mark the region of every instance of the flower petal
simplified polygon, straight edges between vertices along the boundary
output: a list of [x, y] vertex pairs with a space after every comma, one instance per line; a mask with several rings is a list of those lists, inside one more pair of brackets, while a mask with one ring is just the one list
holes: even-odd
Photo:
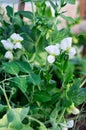
[[71, 120], [67, 121], [67, 128], [73, 128], [74, 124], [74, 120]]
[[13, 33], [10, 37], [14, 42], [19, 42], [23, 41], [23, 37], [22, 37], [18, 34], [17, 33]]
[[71, 48], [72, 43], [72, 39], [73, 38], [70, 37], [66, 38], [61, 41], [60, 48], [64, 51], [65, 51]]
[[60, 123], [61, 127], [65, 129], [64, 130], [69, 128], [73, 128], [74, 124], [74, 120], [70, 120], [64, 123]]
[[80, 113], [79, 109], [74, 106], [74, 104], [73, 102], [69, 109], [69, 112], [75, 115], [79, 114]]
[[78, 108], [75, 107], [71, 109], [71, 113], [75, 115], [79, 114], [80, 112]]
[[73, 47], [72, 47], [69, 52], [69, 59], [72, 59], [76, 53], [76, 49]]
[[11, 51], [8, 51], [6, 52], [4, 57], [7, 59], [12, 60], [13, 59], [13, 55]]
[[20, 42], [18, 42], [14, 45], [14, 49], [18, 49], [16, 48], [21, 49], [22, 49], [22, 46]]
[[6, 50], [12, 50], [13, 48], [13, 44], [8, 40], [1, 40], [1, 42]]
[[45, 48], [45, 50], [50, 54], [52, 54], [54, 51], [54, 45], [51, 45]]
[[49, 55], [47, 58], [47, 59], [50, 64], [54, 62], [55, 60], [55, 56]]
[[68, 128], [64, 127], [62, 127], [62, 130], [68, 130]]
[[45, 49], [49, 54], [54, 55], [59, 55], [60, 53], [59, 46], [55, 45], [51, 45], [45, 48]]

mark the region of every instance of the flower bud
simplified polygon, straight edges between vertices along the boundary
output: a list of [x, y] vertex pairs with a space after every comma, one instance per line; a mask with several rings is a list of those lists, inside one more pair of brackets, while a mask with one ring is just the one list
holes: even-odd
[[47, 59], [49, 63], [53, 63], [55, 60], [55, 56], [51, 55], [50, 54], [47, 58]]
[[4, 56], [6, 59], [13, 60], [13, 55], [11, 51], [7, 51], [5, 54], [5, 56]]
[[80, 113], [79, 109], [74, 106], [74, 103], [73, 103], [68, 110], [69, 112], [75, 115], [79, 114]]

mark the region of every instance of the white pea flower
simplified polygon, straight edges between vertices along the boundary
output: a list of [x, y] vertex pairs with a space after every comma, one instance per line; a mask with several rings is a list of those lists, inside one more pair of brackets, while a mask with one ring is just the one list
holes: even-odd
[[16, 48], [21, 49], [22, 49], [22, 46], [20, 42], [18, 42], [14, 45], [14, 49], [18, 49]]
[[50, 54], [47, 58], [47, 59], [49, 63], [53, 63], [55, 60], [55, 56], [60, 54], [59, 44], [55, 44], [57, 45], [51, 45], [45, 48], [46, 51]]
[[75, 115], [79, 114], [80, 112], [78, 108], [74, 107], [73, 106], [70, 110], [71, 113]]
[[18, 34], [17, 33], [13, 33], [10, 37], [13, 41], [15, 44], [15, 42], [19, 42], [23, 41], [23, 37], [22, 37]]
[[50, 45], [44, 49], [50, 54], [53, 55], [55, 55], [55, 56], [60, 54], [59, 45], [55, 44], [57, 45]]
[[60, 46], [61, 50], [65, 51], [70, 50], [72, 43], [72, 38], [70, 37], [63, 39], [61, 42]]
[[67, 109], [69, 113], [71, 113], [75, 115], [79, 114], [80, 113], [79, 109], [74, 106], [74, 103], [71, 104], [73, 105], [69, 106], [71, 107]]
[[1, 42], [6, 50], [12, 50], [13, 49], [13, 45], [9, 40], [9, 39], [5, 40], [1, 40]]
[[70, 120], [68, 121], [67, 122], [67, 127], [69, 128], [73, 128], [74, 124], [74, 120]]
[[64, 127], [62, 127], [62, 130], [68, 130], [68, 128]]
[[73, 128], [74, 124], [74, 120], [70, 120], [65, 123], [60, 123], [61, 127], [62, 125], [62, 130], [68, 130], [68, 128]]
[[76, 53], [76, 50], [73, 46], [69, 51], [69, 59], [72, 59]]
[[13, 59], [13, 55], [11, 51], [8, 51], [6, 52], [4, 57], [7, 59], [12, 60]]
[[50, 54], [47, 58], [47, 59], [49, 63], [53, 63], [55, 60], [55, 56], [51, 55]]

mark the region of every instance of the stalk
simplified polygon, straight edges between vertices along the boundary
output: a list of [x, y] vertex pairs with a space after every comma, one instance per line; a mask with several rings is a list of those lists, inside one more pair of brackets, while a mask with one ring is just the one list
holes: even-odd
[[6, 100], [7, 104], [9, 109], [11, 109], [11, 108], [7, 95], [5, 91], [5, 89], [3, 89], [0, 85], [0, 88], [2, 91]]

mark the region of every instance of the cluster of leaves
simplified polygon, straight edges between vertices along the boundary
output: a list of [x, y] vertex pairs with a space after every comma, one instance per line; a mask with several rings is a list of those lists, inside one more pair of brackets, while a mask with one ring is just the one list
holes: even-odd
[[[1, 43], [0, 46], [0, 90], [1, 97], [0, 100], [0, 113], [1, 111], [0, 128], [2, 130], [57, 130], [61, 130], [59, 123], [65, 119], [65, 115], [67, 117], [68, 113], [67, 112], [67, 108], [71, 107], [72, 102], [77, 106], [81, 104], [85, 101], [86, 97], [86, 88], [81, 88], [82, 80], [74, 76], [74, 65], [72, 61], [69, 61], [68, 56], [64, 53], [58, 58], [57, 58], [55, 63], [51, 65], [45, 60], [47, 55], [44, 49], [47, 45], [54, 44], [60, 41], [69, 35], [69, 29], [64, 29], [58, 30], [57, 26], [58, 24], [58, 16], [65, 17], [61, 11], [62, 6], [63, 7], [68, 3], [73, 4], [76, 0], [60, 0], [60, 9], [57, 1], [48, 0], [51, 6], [46, 5], [46, 0], [22, 0], [22, 2], [31, 2], [33, 11], [20, 11], [14, 12], [13, 8], [9, 6], [6, 7], [7, 14], [9, 21], [4, 20], [6, 19], [1, 19], [0, 36], [0, 41], [8, 38], [11, 34], [15, 32], [21, 35], [25, 40], [21, 43], [24, 48], [24, 51], [19, 50], [15, 51], [15, 56], [14, 60], [10, 62], [4, 58], [4, 54], [5, 50]], [[25, 18], [29, 19], [29, 23], [27, 23], [23, 20], [21, 16], [25, 17]], [[54, 9], [54, 15], [53, 17], [51, 7]], [[34, 11], [34, 3], [36, 7], [36, 11]], [[70, 17], [69, 20], [73, 20]], [[86, 66], [85, 69], [86, 71]]]

